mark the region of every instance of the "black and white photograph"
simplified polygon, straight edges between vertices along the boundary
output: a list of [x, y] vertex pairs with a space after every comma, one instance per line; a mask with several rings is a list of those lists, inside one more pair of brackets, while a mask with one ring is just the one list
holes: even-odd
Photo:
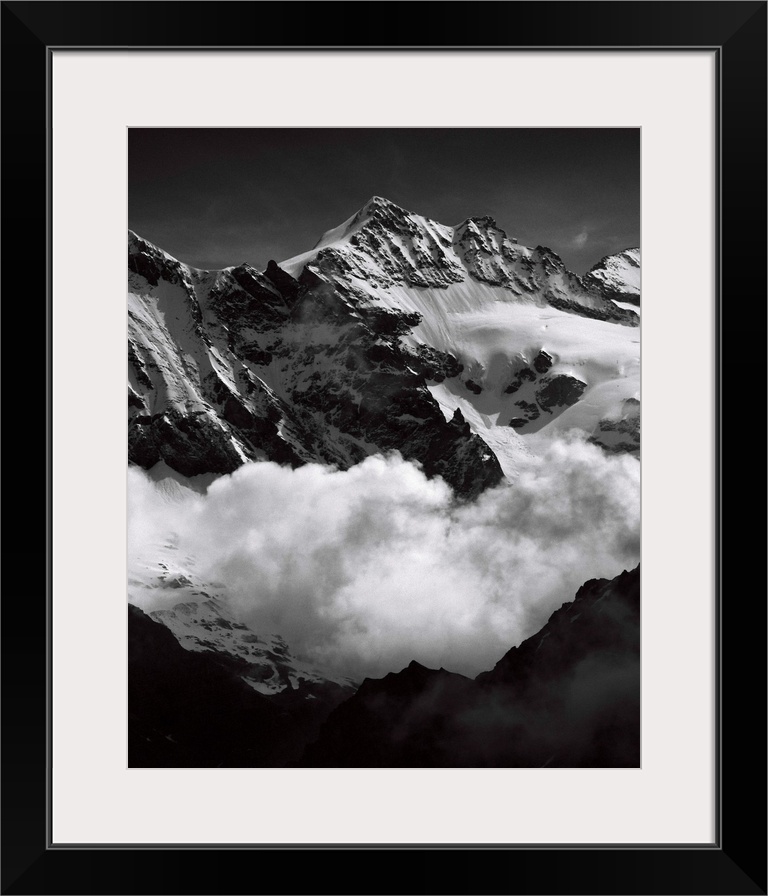
[[134, 768], [641, 768], [640, 659], [640, 349], [641, 343], [640, 128], [141, 128], [128, 128], [128, 766]]
[[[529, 893], [766, 894], [765, 718], [741, 705], [765, 705], [766, 613], [750, 558], [762, 556], [761, 527], [744, 523], [743, 500], [759, 491], [744, 425], [755, 423], [753, 377], [764, 373], [766, 303], [753, 273], [766, 265], [766, 0], [677, 3], [506, 3], [391, 15], [379, 4], [342, 18], [320, 4], [38, 3], [3, 0], [5, 168], [9, 184], [3, 277], [12, 391], [28, 398], [13, 430], [25, 450], [12, 464], [26, 510], [35, 491], [44, 493], [45, 530], [36, 538], [24, 512], [9, 530], [3, 612], [5, 657], [2, 893]], [[757, 812], [738, 811], [745, 793], [757, 796]], [[128, 382], [128, 416], [116, 400]], [[740, 525], [727, 524], [740, 498]]]

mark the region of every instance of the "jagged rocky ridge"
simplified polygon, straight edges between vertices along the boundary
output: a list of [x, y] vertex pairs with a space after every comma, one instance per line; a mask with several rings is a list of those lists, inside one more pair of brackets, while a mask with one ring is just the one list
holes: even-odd
[[231, 472], [246, 461], [267, 459], [294, 465], [315, 461], [346, 468], [371, 454], [393, 449], [422, 464], [427, 475], [442, 475], [460, 495], [470, 498], [501, 479], [501, 470], [492, 450], [466, 426], [460, 413], [447, 421], [425, 385], [428, 375], [436, 381], [461, 369], [456, 359], [434, 349], [408, 350], [399, 339], [418, 322], [418, 315], [373, 307], [346, 296], [308, 270], [295, 280], [272, 263], [263, 274], [247, 265], [209, 273], [189, 268], [132, 233], [129, 254], [129, 460], [148, 469], [161, 460], [185, 475]]
[[542, 303], [583, 316], [634, 324], [634, 316], [603, 298], [602, 293], [567, 270], [559, 256], [547, 247], [528, 248], [520, 245], [503, 231], [490, 216], [470, 217], [456, 227], [448, 227], [430, 219], [409, 212], [382, 197], [374, 196], [358, 213], [339, 227], [326, 233], [314, 250], [283, 263], [288, 270], [307, 269], [332, 282], [346, 293], [368, 298], [370, 286], [383, 289], [399, 285], [442, 288], [472, 280], [509, 290], [510, 296], [533, 297]]
[[510, 651], [492, 669], [473, 680], [442, 669], [433, 671], [413, 662], [405, 669], [378, 679], [366, 679], [353, 697], [340, 704], [325, 721], [317, 741], [307, 747], [300, 765], [343, 767], [638, 767], [640, 760], [640, 566], [611, 580], [593, 579], [581, 587], [572, 602], [564, 604], [538, 633]]

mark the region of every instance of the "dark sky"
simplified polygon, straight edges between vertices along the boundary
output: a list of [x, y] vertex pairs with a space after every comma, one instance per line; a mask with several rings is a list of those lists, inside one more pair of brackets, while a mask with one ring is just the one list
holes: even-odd
[[640, 130], [631, 129], [254, 129], [129, 129], [129, 227], [185, 263], [208, 269], [249, 262], [261, 270], [271, 258], [279, 261], [312, 248], [323, 233], [353, 215], [373, 194], [385, 197], [408, 210], [454, 226], [470, 216], [491, 215], [504, 230], [525, 245], [546, 245], [558, 252], [570, 269], [580, 274], [605, 255], [640, 243]]

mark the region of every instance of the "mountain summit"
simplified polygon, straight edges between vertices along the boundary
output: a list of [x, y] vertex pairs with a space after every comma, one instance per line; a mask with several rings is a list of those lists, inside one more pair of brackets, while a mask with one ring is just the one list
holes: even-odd
[[605, 257], [588, 271], [584, 278], [584, 282], [598, 289], [604, 297], [612, 301], [629, 303], [638, 307], [640, 303], [640, 248], [628, 248], [621, 252]]
[[357, 213], [337, 227], [327, 231], [312, 250], [282, 262], [280, 266], [296, 278], [307, 268], [362, 298], [377, 298], [382, 290], [395, 286], [443, 288], [473, 280], [505, 289], [507, 300], [531, 300], [589, 317], [637, 325], [636, 315], [617, 306], [592, 283], [588, 284], [566, 269], [561, 259], [550, 249], [540, 246], [532, 249], [518, 245], [517, 240], [509, 237], [490, 216], [471, 217], [452, 227], [405, 210], [388, 200], [374, 195]]

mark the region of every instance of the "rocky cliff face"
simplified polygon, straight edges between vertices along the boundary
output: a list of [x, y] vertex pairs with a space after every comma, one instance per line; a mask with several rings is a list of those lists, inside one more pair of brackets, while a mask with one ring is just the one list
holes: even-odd
[[129, 460], [148, 469], [160, 460], [186, 475], [230, 472], [244, 462], [265, 459], [295, 465], [315, 461], [346, 468], [371, 454], [393, 449], [422, 464], [427, 475], [442, 475], [461, 497], [469, 498], [500, 480], [502, 471], [491, 449], [458, 420], [447, 420], [427, 388], [427, 378], [454, 375], [462, 368], [454, 358], [437, 350], [409, 351], [400, 339], [420, 321], [418, 314], [373, 307], [343, 295], [334, 285], [305, 270], [297, 281], [272, 263], [263, 275], [246, 265], [217, 272], [194, 271], [132, 234], [129, 255]]

